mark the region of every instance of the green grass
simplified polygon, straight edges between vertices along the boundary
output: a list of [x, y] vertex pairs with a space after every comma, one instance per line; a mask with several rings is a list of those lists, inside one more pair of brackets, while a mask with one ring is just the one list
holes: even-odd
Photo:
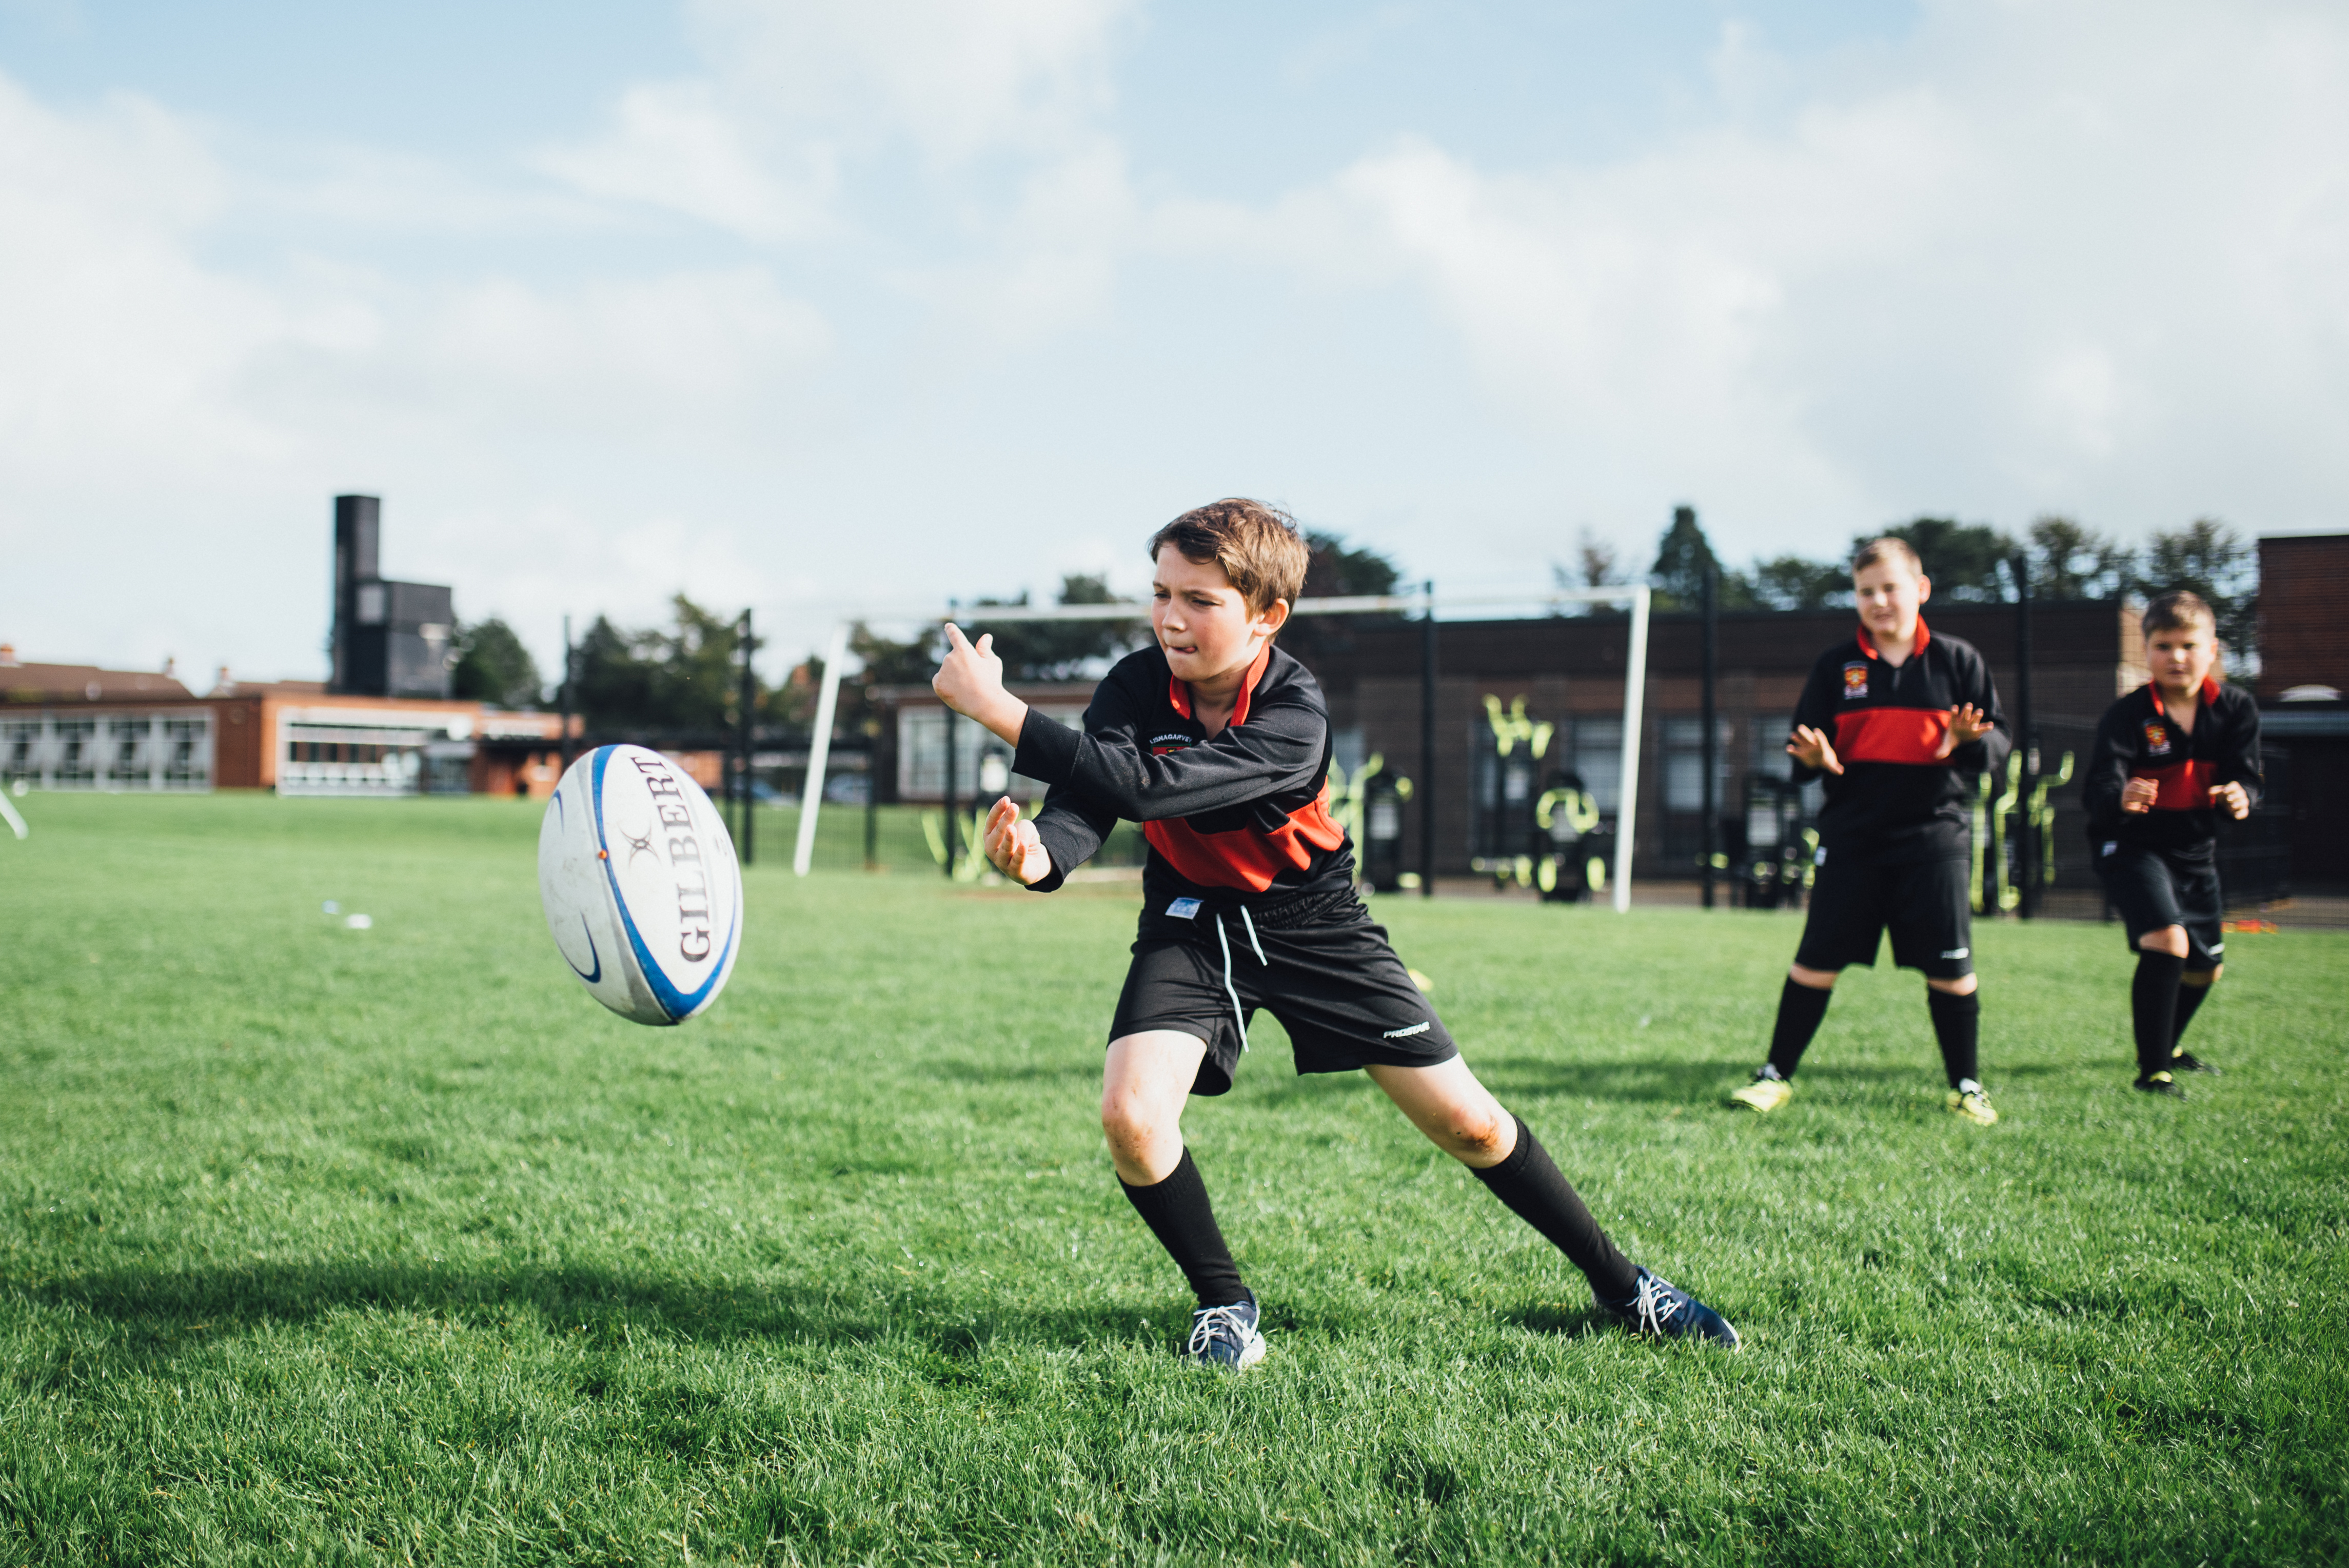
[[[1238, 1380], [1178, 1366], [1185, 1294], [1112, 1181], [1095, 1121], [1100, 1048], [1131, 934], [1132, 890], [1081, 888], [1050, 898], [948, 887], [934, 873], [789, 875], [781, 834], [750, 879], [750, 937], [729, 994], [680, 1031], [636, 1028], [595, 1008], [554, 954], [534, 897], [534, 810], [512, 802], [32, 798], [33, 839], [0, 851], [0, 1562], [1122, 1562], [2321, 1563], [2349, 1557], [2347, 938], [2292, 934], [2243, 938], [2194, 1039], [2228, 1074], [2178, 1106], [2127, 1092], [2127, 959], [2111, 927], [1982, 928], [1986, 1072], [2006, 1120], [1986, 1131], [1947, 1117], [1915, 976], [1850, 975], [1789, 1108], [1764, 1121], [1719, 1108], [1759, 1053], [1796, 924], [1785, 915], [1566, 910], [1471, 901], [1380, 905], [1479, 1071], [1538, 1132], [1627, 1250], [1720, 1305], [1747, 1336], [1741, 1355], [1637, 1342], [1594, 1325], [1580, 1278], [1355, 1078], [1296, 1078], [1268, 1020], [1231, 1097], [1195, 1105], [1187, 1125], [1228, 1234], [1268, 1307], [1272, 1356]], [[363, 933], [320, 913], [326, 898], [375, 918]]]

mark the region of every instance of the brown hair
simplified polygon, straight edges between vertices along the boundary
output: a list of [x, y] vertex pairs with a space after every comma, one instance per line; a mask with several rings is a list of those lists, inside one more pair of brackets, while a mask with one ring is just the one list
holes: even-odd
[[1859, 545], [1853, 557], [1850, 569], [1853, 575], [1872, 565], [1893, 560], [1904, 562], [1915, 575], [1921, 579], [1927, 575], [1921, 557], [1908, 541], [1894, 535], [1887, 535]]
[[2141, 632], [2148, 637], [2156, 631], [2185, 628], [2199, 621], [2210, 627], [2215, 638], [2216, 616], [2210, 606], [2195, 592], [2180, 589], [2159, 595], [2148, 604], [2141, 619]]
[[1263, 614], [1275, 601], [1286, 600], [1293, 609], [1303, 588], [1310, 552], [1292, 517], [1252, 499], [1228, 498], [1189, 511], [1158, 530], [1150, 539], [1148, 555], [1154, 562], [1161, 549], [1170, 544], [1193, 563], [1219, 565], [1253, 614]]

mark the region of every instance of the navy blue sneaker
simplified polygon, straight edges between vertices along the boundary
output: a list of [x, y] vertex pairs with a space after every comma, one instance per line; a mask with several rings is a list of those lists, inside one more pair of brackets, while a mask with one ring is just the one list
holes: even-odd
[[1258, 1331], [1259, 1309], [1253, 1298], [1235, 1305], [1198, 1309], [1194, 1315], [1193, 1328], [1185, 1353], [1185, 1358], [1198, 1365], [1226, 1367], [1237, 1372], [1255, 1365], [1266, 1353], [1266, 1342]]
[[1698, 1337], [1735, 1351], [1740, 1342], [1736, 1330], [1721, 1315], [1680, 1288], [1641, 1266], [1635, 1294], [1629, 1301], [1599, 1304], [1634, 1334], [1661, 1337]]
[[2171, 1068], [2173, 1071], [2219, 1076], [2220, 1069], [2196, 1057], [2192, 1053], [2181, 1050], [2173, 1055]]

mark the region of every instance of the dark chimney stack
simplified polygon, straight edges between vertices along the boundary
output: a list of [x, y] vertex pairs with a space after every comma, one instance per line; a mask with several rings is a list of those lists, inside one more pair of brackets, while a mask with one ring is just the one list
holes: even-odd
[[450, 696], [454, 627], [451, 590], [446, 586], [387, 581], [378, 573], [380, 501], [378, 497], [354, 494], [335, 497], [335, 579], [330, 691], [340, 694], [445, 699]]

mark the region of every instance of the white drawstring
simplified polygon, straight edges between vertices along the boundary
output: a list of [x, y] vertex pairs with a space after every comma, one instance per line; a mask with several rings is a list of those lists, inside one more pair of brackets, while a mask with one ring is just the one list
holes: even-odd
[[[1231, 952], [1226, 928], [1219, 912], [1215, 918], [1222, 956], [1224, 984], [1233, 1006], [1243, 1051], [1249, 1050], [1245, 1016], [1237, 991], [1232, 974]], [[1246, 905], [1242, 904], [1239, 908], [1251, 946], [1262, 965], [1268, 967]]]

